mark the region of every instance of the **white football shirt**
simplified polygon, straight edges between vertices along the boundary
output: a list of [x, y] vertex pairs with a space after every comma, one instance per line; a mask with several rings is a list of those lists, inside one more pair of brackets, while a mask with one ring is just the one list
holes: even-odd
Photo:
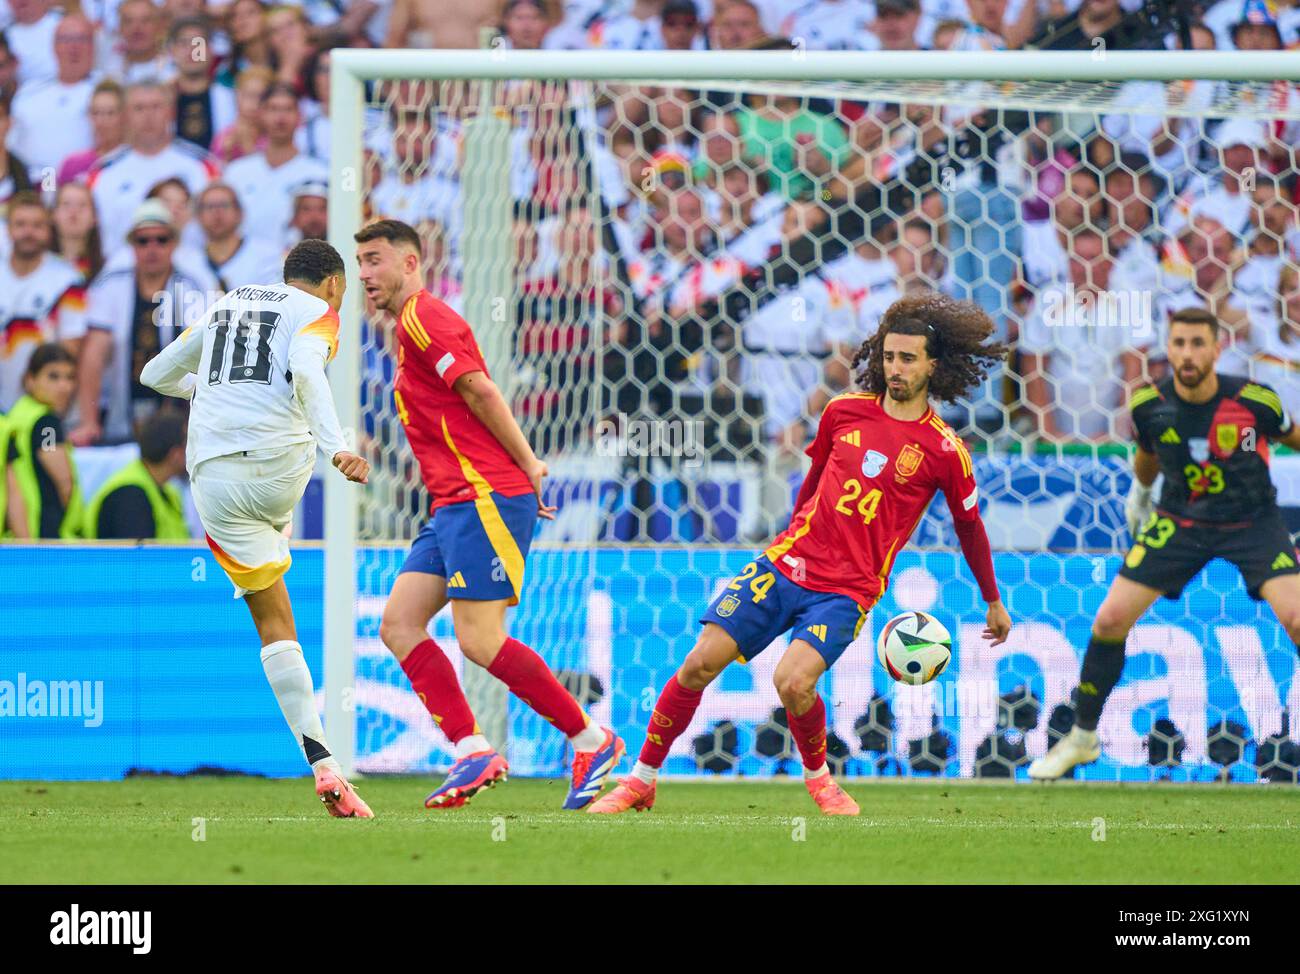
[[35, 269], [25, 276], [17, 276], [8, 258], [0, 262], [0, 411], [8, 410], [23, 392], [23, 376], [32, 353], [41, 343], [56, 341], [67, 342], [82, 339], [86, 333], [85, 288], [82, 272], [57, 255], [47, 252]]
[[258, 153], [235, 160], [226, 168], [223, 178], [239, 196], [244, 214], [242, 230], [245, 235], [262, 242], [283, 252], [290, 245], [289, 226], [293, 213], [293, 191], [298, 185], [308, 182], [328, 183], [329, 171], [319, 160], [300, 153], [278, 166], [270, 166], [264, 154]]
[[150, 385], [155, 372], [182, 369], [196, 374], [191, 399], [186, 463], [191, 472], [204, 460], [248, 451], [281, 449], [314, 440], [308, 413], [295, 388], [292, 366], [322, 370], [337, 350], [339, 317], [325, 301], [288, 284], [239, 286], [213, 305], [202, 324], [187, 329], [148, 366], [141, 379]]
[[69, 155], [93, 148], [93, 133], [88, 113], [90, 101], [97, 81], [93, 76], [71, 84], [65, 84], [58, 81], [36, 82], [20, 86], [13, 100], [11, 110], [12, 124], [8, 140], [9, 149], [16, 152], [36, 174], [43, 168], [56, 170]]
[[155, 185], [169, 178], [177, 178], [185, 183], [193, 197], [219, 175], [219, 168], [213, 159], [192, 144], [176, 140], [157, 154], [145, 155], [128, 147], [122, 147], [106, 156], [92, 168], [87, 178], [100, 219], [101, 238], [106, 252], [122, 247], [136, 209]]

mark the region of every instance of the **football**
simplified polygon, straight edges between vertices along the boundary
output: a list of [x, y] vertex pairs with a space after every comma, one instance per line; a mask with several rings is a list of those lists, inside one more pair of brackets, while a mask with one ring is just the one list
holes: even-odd
[[886, 625], [880, 635], [877, 645], [877, 657], [893, 679], [906, 684], [921, 685], [930, 682], [946, 668], [951, 658], [951, 637], [946, 627], [931, 615], [920, 611], [913, 611], [894, 616]]

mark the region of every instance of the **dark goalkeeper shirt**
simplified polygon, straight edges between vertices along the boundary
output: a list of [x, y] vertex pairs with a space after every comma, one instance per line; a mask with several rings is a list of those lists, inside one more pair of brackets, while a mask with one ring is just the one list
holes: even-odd
[[1274, 389], [1238, 376], [1218, 375], [1219, 391], [1207, 403], [1191, 404], [1178, 397], [1172, 377], [1154, 385], [1146, 385], [1133, 394], [1130, 405], [1138, 446], [1157, 456], [1164, 481], [1157, 508], [1172, 516], [1196, 521], [1221, 524], [1252, 522], [1276, 511], [1276, 490], [1269, 472], [1269, 439], [1287, 435], [1293, 424]]

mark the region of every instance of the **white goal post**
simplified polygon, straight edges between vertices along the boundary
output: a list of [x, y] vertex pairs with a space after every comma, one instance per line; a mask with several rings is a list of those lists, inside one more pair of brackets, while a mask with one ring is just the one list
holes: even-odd
[[[329, 240], [343, 256], [348, 270], [348, 292], [341, 316], [340, 354], [329, 370], [338, 414], [344, 430], [358, 431], [362, 421], [359, 397], [362, 364], [359, 354], [363, 294], [357, 281], [353, 237], [363, 223], [363, 118], [366, 83], [407, 78], [460, 81], [540, 80], [639, 83], [730, 89], [750, 83], [788, 83], [819, 94], [852, 94], [835, 88], [875, 82], [983, 82], [1074, 85], [1074, 95], [1090, 86], [1136, 81], [1220, 80], [1246, 82], [1300, 81], [1300, 55], [1287, 52], [1175, 52], [1123, 51], [966, 53], [962, 52], [604, 52], [393, 50], [341, 50], [334, 50], [330, 67], [331, 173], [329, 189]], [[341, 765], [350, 774], [357, 751], [357, 724], [354, 706], [357, 578], [358, 491], [339, 476], [325, 476], [324, 694], [325, 729]], [[509, 220], [508, 211], [489, 212], [494, 198], [507, 206], [509, 197], [467, 160], [464, 192], [477, 194], [489, 221]], [[488, 335], [486, 303], [475, 284], [475, 262], [466, 254], [466, 317], [479, 335]], [[506, 376], [509, 350], [488, 338], [482, 343], [495, 375]], [[486, 232], [467, 236], [467, 247], [508, 247], [508, 238]], [[489, 135], [474, 151], [489, 150], [500, 133]]]

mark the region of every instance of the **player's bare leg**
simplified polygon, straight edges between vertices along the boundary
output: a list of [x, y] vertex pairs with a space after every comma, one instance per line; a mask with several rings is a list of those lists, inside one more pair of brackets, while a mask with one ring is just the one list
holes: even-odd
[[1300, 573], [1271, 578], [1260, 587], [1260, 594], [1269, 605], [1296, 648], [1300, 653]]
[[1027, 774], [1036, 780], [1055, 780], [1065, 775], [1078, 765], [1095, 761], [1101, 754], [1096, 729], [1105, 701], [1121, 676], [1125, 659], [1125, 644], [1129, 631], [1163, 593], [1119, 575], [1114, 581], [1096, 616], [1081, 670], [1078, 708], [1074, 727], [1043, 756], [1031, 763]]
[[626, 751], [623, 741], [609, 729], [601, 727], [592, 722], [535, 651], [506, 633], [505, 616], [510, 601], [506, 599], [485, 601], [452, 599], [453, 620], [460, 646], [466, 657], [505, 683], [511, 692], [565, 734], [574, 749], [571, 787], [564, 803], [566, 809], [581, 809], [593, 800]]
[[400, 664], [428, 637], [428, 623], [448, 604], [446, 577], [420, 572], [405, 572], [398, 575], [386, 603], [380, 626], [381, 640]]
[[825, 705], [816, 689], [818, 681], [827, 668], [825, 660], [809, 643], [801, 639], [794, 639], [774, 672], [774, 684], [786, 711], [788, 727], [801, 754], [806, 788], [823, 813], [830, 815], [857, 815], [860, 811], [859, 806], [839, 785], [830, 774], [826, 759], [827, 730]]
[[372, 818], [373, 813], [342, 775], [337, 761], [331, 756], [316, 707], [311, 676], [296, 638], [296, 628], [287, 588], [282, 577], [265, 589], [245, 594], [245, 599], [262, 643], [261, 657], [264, 670], [284, 716], [313, 771], [317, 794], [333, 817]]
[[402, 666], [421, 702], [452, 745], [456, 760], [443, 782], [424, 800], [427, 808], [449, 809], [463, 806], [477, 793], [507, 779], [508, 764], [482, 734], [448, 657], [428, 632], [429, 623], [448, 602], [446, 577], [436, 574], [412, 571], [399, 574], [387, 601], [379, 629], [382, 641]]
[[620, 781], [616, 787], [588, 808], [590, 813], [603, 814], [647, 810], [654, 805], [657, 775], [674, 741], [689, 726], [705, 689], [722, 671], [740, 656], [737, 643], [724, 629], [713, 623], [705, 623], [695, 645], [679, 669], [663, 688], [651, 716], [644, 744], [631, 774]]

